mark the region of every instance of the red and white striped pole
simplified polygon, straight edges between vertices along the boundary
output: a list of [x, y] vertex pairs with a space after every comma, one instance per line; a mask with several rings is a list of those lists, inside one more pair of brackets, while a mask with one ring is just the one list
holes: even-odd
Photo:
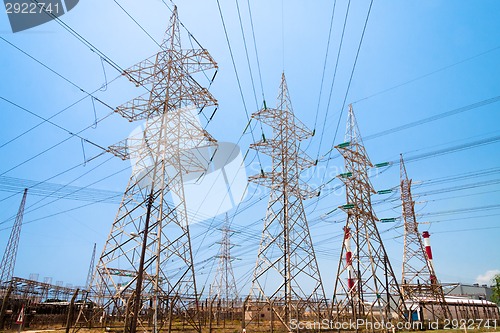
[[354, 288], [354, 278], [353, 280], [354, 273], [352, 263], [351, 239], [351, 237], [350, 228], [345, 227], [344, 230], [344, 245], [346, 252], [346, 263], [348, 275], [347, 283], [348, 285], [348, 290], [349, 292], [353, 290]]
[[432, 284], [437, 283], [433, 264], [433, 260], [432, 251], [430, 243], [430, 234], [427, 230], [422, 233], [425, 249], [425, 251], [427, 256], [427, 260], [429, 265], [430, 271], [430, 279]]
[[18, 333], [20, 333], [21, 332], [24, 325], [25, 319], [25, 309], [24, 304], [23, 304], [19, 314], [17, 318], [16, 323], [16, 324], [20, 325], [18, 327]]

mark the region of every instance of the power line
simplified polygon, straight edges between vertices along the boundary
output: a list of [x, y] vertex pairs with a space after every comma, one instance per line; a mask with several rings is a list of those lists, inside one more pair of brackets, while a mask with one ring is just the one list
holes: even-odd
[[40, 4], [38, 0], [31, 0], [31, 2], [36, 3], [38, 7], [42, 8], [44, 13], [45, 13], [54, 20], [73, 36], [86, 46], [93, 52], [97, 54], [112, 67], [120, 73], [120, 74], [124, 72], [124, 69], [107, 56], [91, 43], [81, 35], [63, 21], [58, 17], [52, 13], [47, 11], [44, 6]]
[[[459, 148], [455, 147], [447, 148], [448, 152], [443, 150], [435, 151], [420, 155], [417, 159], [423, 159], [435, 156], [437, 153], [442, 154], [450, 152], [455, 152], [463, 149], [467, 149], [477, 147], [481, 145], [487, 143], [481, 142], [478, 146], [477, 142], [465, 144], [468, 147], [464, 148], [462, 144]], [[320, 201], [324, 199], [329, 196], [342, 186], [338, 186], [333, 188], [330, 192], [319, 197], [316, 201], [311, 203], [306, 206], [306, 208], [310, 207], [313, 203], [316, 208]], [[486, 182], [467, 185], [462, 185], [456, 188], [457, 191], [460, 188], [472, 188], [482, 186], [490, 185], [493, 181], [486, 181]], [[337, 178], [334, 177], [319, 187], [317, 190], [321, 189], [324, 193], [325, 185]], [[447, 189], [445, 190], [436, 190], [433, 192], [425, 192], [428, 193], [444, 193], [451, 190]], [[390, 162], [390, 166], [399, 164], [399, 160]], [[390, 168], [387, 168], [381, 172], [384, 172]], [[407, 158], [408, 162], [411, 158]], [[317, 211], [315, 207], [313, 210]]]
[[60, 129], [65, 132], [71, 136], [74, 136], [104, 151], [107, 151], [107, 149], [100, 145], [92, 141], [81, 136], [77, 133], [74, 133], [64, 127], [53, 122], [49, 119], [45, 118], [26, 108], [8, 99], [1, 96], [0, 95], [0, 99], [1, 99], [10, 104], [30, 114], [35, 117], [40, 119], [44, 122], [48, 123]]
[[[35, 219], [26, 222], [23, 224], [28, 224], [33, 223], [38, 221], [56, 216], [73, 211], [86, 207], [88, 207], [96, 204], [100, 202], [101, 201], [95, 201], [97, 202], [92, 202], [88, 203], [75, 207], [62, 211], [48, 215]], [[12, 227], [7, 227], [0, 229], [0, 231], [7, 230], [11, 228]], [[115, 196], [111, 196], [109, 197], [102, 200], [108, 200]]]
[[455, 186], [444, 188], [422, 192], [416, 193], [417, 196], [426, 196], [445, 193], [453, 192], [457, 191], [477, 188], [481, 187], [494, 185], [499, 184], [500, 184], [500, 179], [492, 179], [494, 180], [489, 180], [481, 182], [476, 182], [474, 183]]
[[259, 108], [259, 104], [257, 100], [257, 95], [254, 83], [253, 74], [249, 57], [247, 45], [244, 31], [239, 5], [237, 0], [236, 2], [236, 6], [238, 15], [239, 23], [243, 41], [246, 58], [251, 81], [251, 84], [254, 96], [256, 107], [257, 110]]
[[[117, 194], [122, 192], [120, 192], [101, 189], [89, 188], [83, 191], [83, 187], [73, 186], [47, 182], [43, 185], [34, 187], [39, 183], [33, 180], [2, 176], [0, 179], [0, 191], [4, 192], [19, 193], [22, 188], [30, 188], [30, 196], [41, 196], [45, 198], [61, 198], [75, 200], [92, 201], [97, 200], [105, 195]], [[109, 201], [107, 203], [111, 203], [115, 204], [120, 202], [117, 201]], [[77, 195], [73, 195], [78, 191], [81, 191]]]
[[[494, 103], [500, 101], [500, 95], [495, 97], [491, 98], [449, 111], [432, 116], [427, 118], [421, 119], [417, 121], [409, 123], [367, 136], [363, 137], [363, 141], [365, 141], [391, 134], [400, 131], [408, 129], [414, 127], [436, 120], [440, 119], [474, 109], [483, 106]], [[339, 155], [322, 159], [319, 160], [320, 162], [325, 161], [339, 157]], [[332, 148], [323, 156], [331, 155]], [[397, 159], [393, 161], [399, 163]]]
[[[480, 209], [482, 208], [476, 207], [473, 208], [476, 209]], [[330, 237], [328, 240], [324, 240], [327, 241], [331, 241]], [[389, 228], [392, 230], [396, 229], [393, 227], [394, 228]], [[383, 200], [380, 202], [385, 202]], [[251, 237], [252, 237], [251, 233], [250, 236]]]
[[414, 127], [420, 125], [441, 119], [468, 111], [473, 110], [480, 107], [499, 102], [500, 100], [500, 95], [474, 103], [442, 113], [429, 117], [412, 122], [380, 132], [370, 135], [366, 136], [364, 139], [365, 141], [391, 134]]
[[452, 182], [458, 180], [462, 180], [472, 178], [483, 177], [489, 175], [494, 175], [500, 173], [500, 168], [490, 168], [474, 171], [443, 177], [428, 180], [424, 180], [419, 187], [426, 186], [431, 186], [437, 183], [443, 183]]
[[353, 104], [360, 102], [385, 93], [414, 82], [433, 75], [455, 66], [477, 58], [484, 55], [500, 49], [500, 46], [498, 46], [470, 57], [449, 65], [440, 68], [434, 71], [425, 74], [404, 82], [383, 90], [353, 102]]
[[[190, 33], [190, 37], [193, 37], [193, 38], [198, 44], [199, 46], [199, 44], [196, 40]], [[167, 5], [167, 7], [168, 7], [168, 6]], [[134, 21], [135, 21], [135, 20], [134, 19]], [[136, 21], [136, 23], [137, 23], [137, 22]], [[189, 32], [188, 31], [188, 33], [189, 33]]]
[[[92, 124], [75, 133], [69, 132], [70, 136], [67, 138], [44, 150], [22, 162], [1, 173], [0, 176], [2, 176], [11, 171], [21, 166], [42, 155], [71, 139], [72, 137], [76, 136], [90, 143], [103, 150], [103, 153], [108, 151], [107, 150], [107, 149], [100, 146], [86, 139], [79, 136], [79, 134], [92, 127], [95, 124]], [[113, 114], [113, 112], [112, 112], [107, 115], [99, 120], [98, 122], [104, 120]], [[88, 162], [89, 160], [85, 161]]]
[[[45, 183], [51, 180], [69, 172], [83, 165], [84, 165], [85, 162], [76, 165], [56, 174], [56, 175], [49, 177], [42, 181], [40, 181], [34, 184], [30, 189]], [[106, 153], [102, 152], [101, 153], [87, 160], [87, 162], [95, 159], [105, 154]], [[0, 200], [0, 202], [2, 202], [14, 196], [20, 192], [12, 194], [12, 195], [7, 197]]]
[[262, 78], [260, 64], [257, 47], [253, 22], [252, 14], [251, 9], [250, 0], [247, 0], [248, 9], [249, 11], [249, 15], [253, 40], [254, 48], [256, 59], [259, 77], [260, 84], [262, 95], [263, 100], [265, 101], [265, 95], [264, 91]]
[[[88, 92], [84, 89], [69, 79], [53, 69], [48, 66], [33, 56], [12, 43], [4, 38], [0, 36], [0, 40], [1, 39], [8, 44], [34, 61], [56, 75], [61, 78], [87, 95], [74, 103], [54, 114], [48, 118], [39, 123], [13, 138], [4, 143], [0, 145], [0, 149], [30, 132], [41, 125], [57, 116], [75, 105], [88, 97], [92, 97], [92, 101], [97, 101], [109, 109], [114, 110], [111, 106], [95, 96], [94, 97], [94, 93], [100, 90], [100, 88], [96, 89], [92, 92]], [[121, 76], [118, 76], [107, 84], [111, 83], [118, 79]]]
[[[409, 162], [416, 161], [430, 157], [440, 156], [458, 151], [466, 150], [472, 148], [499, 142], [500, 140], [500, 136], [494, 136], [484, 139], [478, 140], [468, 143], [458, 145], [447, 148], [436, 150], [428, 153], [424, 153], [412, 156], [404, 160]], [[389, 163], [397, 163], [397, 160], [394, 160]]]
[[[445, 222], [461, 220], [466, 220], [470, 221], [471, 219], [475, 219], [489, 217], [493, 217], [498, 216], [500, 215], [498, 212], [497, 214], [493, 214], [477, 215], [459, 218], [445, 219], [446, 220], [440, 219], [436, 221], [430, 221], [426, 223], [432, 224]], [[421, 222], [422, 224], [426, 222]]]
[[[71, 184], [79, 180], [85, 176], [91, 173], [114, 158], [114, 156], [110, 156], [110, 157], [86, 172], [80, 175], [69, 182], [56, 188], [50, 193], [28, 207], [27, 213], [31, 213], [49, 205], [62, 199], [66, 199], [67, 198], [85, 201], [95, 201], [95, 198], [100, 195], [93, 196], [99, 191], [95, 191], [89, 196], [85, 194], [85, 190], [94, 185], [126, 170], [129, 169], [129, 166], [116, 172], [109, 176], [106, 176], [83, 187], [70, 187], [70, 183]], [[37, 207], [33, 207], [57, 193], [61, 193], [60, 192], [67, 187], [69, 191], [68, 191], [63, 195], [56, 196], [56, 198], [50, 202]], [[105, 191], [109, 195], [117, 194], [112, 191]], [[75, 193], [80, 193], [80, 196], [75, 196]], [[100, 196], [102, 197], [103, 190], [100, 190], [101, 194]], [[0, 224], [4, 223], [6, 221], [0, 222]]]
[[[313, 132], [316, 130], [317, 121], [318, 119], [321, 99], [323, 88], [325, 75], [330, 45], [331, 38], [333, 27], [334, 18], [336, 5], [336, 0], [334, 0], [333, 5], [328, 36], [326, 48], [326, 52], [323, 67], [321, 79], [320, 88], [315, 118]], [[335, 78], [335, 74], [334, 72], [334, 76]], [[328, 108], [327, 111], [328, 113]]]
[[429, 213], [419, 214], [421, 216], [437, 216], [454, 214], [463, 213], [468, 213], [472, 212], [481, 211], [495, 210], [500, 208], [500, 204], [497, 204], [493, 205], [489, 205], [472, 207], [456, 209]]
[[[12, 43], [1, 36], [0, 35], [0, 39], [1, 39], [8, 44], [34, 61], [45, 68], [65, 81], [79, 90], [87, 95], [87, 97], [91, 97], [106, 107], [112, 110], [114, 109], [109, 105], [97, 97], [93, 95], [97, 90], [91, 93], [88, 92], [84, 89], [69, 79], [53, 69], [33, 56]], [[115, 79], [111, 81], [111, 82], [117, 79], [115, 77]]]
[[129, 13], [125, 8], [120, 5], [117, 0], [113, 0], [116, 5], [121, 8], [124, 13], [143, 31], [156, 45], [162, 49], [162, 46], [150, 35], [136, 19], [131, 15]]
[[[72, 192], [66, 195], [67, 196], [75, 193], [85, 189], [98, 183], [108, 179], [124, 171], [129, 169], [129, 167], [126, 167], [102, 178]], [[85, 205], [74, 208], [46, 216], [35, 219], [30, 221], [30, 223], [51, 217], [58, 215], [77, 209], [88, 206], [90, 204], [85, 204]], [[114, 198], [121, 197], [123, 194], [116, 194], [111, 192], [109, 195], [99, 200], [95, 200], [89, 203], [91, 204], [102, 203]], [[26, 213], [31, 213], [42, 208], [47, 206], [55, 202], [65, 198], [65, 196], [63, 196], [43, 205], [30, 210]], [[2, 225], [5, 221], [1, 223]]]
[[[425, 203], [432, 202], [436, 202], [440, 201], [453, 199], [467, 197], [481, 195], [486, 194], [490, 195], [489, 194], [497, 192], [500, 192], [500, 189], [496, 190], [493, 190], [480, 192], [472, 193], [471, 193], [460, 195], [451, 196], [443, 197], [435, 199], [428, 199], [424, 201]], [[426, 194], [422, 195], [425, 196], [426, 196]], [[445, 193], [447, 192], [442, 192]]]
[[[236, 77], [240, 93], [246, 116], [248, 123], [251, 121], [246, 104], [241, 84], [236, 66], [234, 57], [232, 49], [227, 31], [226, 26], [223, 15], [219, 0], [217, 0], [217, 2], [218, 8], [224, 31], [226, 40], [228, 46], [233, 67]], [[250, 127], [250, 130], [253, 142], [256, 142], [252, 127]], [[262, 170], [262, 165], [260, 159], [259, 154], [257, 154], [257, 159], [258, 159], [261, 170]]]
[[[252, 86], [253, 84], [253, 77], [252, 79]], [[262, 80], [261, 82], [261, 88], [262, 86]], [[250, 232], [249, 235], [252, 235]], [[255, 96], [255, 92], [254, 90], [254, 94]], [[253, 207], [251, 206], [250, 206], [248, 207]], [[255, 40], [255, 39], [254, 38], [254, 40]], [[247, 56], [248, 56], [248, 55], [247, 54]], [[258, 59], [257, 58], [257, 60], [258, 60]], [[259, 74], [260, 76], [260, 73]], [[254, 88], [255, 90], [255, 87]], [[263, 91], [263, 90], [262, 89], [262, 91]], [[49, 119], [50, 119], [50, 118], [49, 117]], [[315, 123], [316, 123], [316, 122], [315, 121]], [[415, 124], [415, 126], [416, 126], [416, 125]], [[318, 200], [319, 200], [319, 199], [318, 198]], [[233, 217], [234, 219], [234, 216]]]
[[[47, 12], [43, 6], [41, 6], [46, 14], [50, 16], [64, 28], [85, 45], [90, 48], [91, 51], [96, 53], [100, 55], [101, 59], [107, 62], [121, 73], [123, 72], [123, 69], [120, 67], [104, 54], [84, 38], [74, 30], [57, 17], [52, 14]], [[52, 146], [38, 154], [6, 171], [0, 175], [2, 175], [24, 164], [45, 153], [65, 142], [70, 139], [68, 138]], [[95, 123], [79, 132], [75, 134], [70, 132], [71, 137], [77, 135], [84, 141], [94, 145], [94, 143], [86, 139], [80, 137], [79, 134], [90, 127], [94, 126], [97, 121]], [[30, 0], [38, 5], [40, 5], [37, 0]], [[30, 57], [34, 60], [42, 64], [33, 57]], [[101, 119], [102, 120], [108, 117], [112, 113]], [[98, 145], [96, 145], [99, 148], [104, 149]], [[44, 122], [48, 120], [45, 118]], [[46, 68], [51, 69], [46, 66]], [[79, 102], [74, 103], [73, 105]]]
[[[83, 162], [57, 174], [42, 181], [34, 182], [29, 182], [29, 184], [26, 184], [30, 191], [34, 188], [38, 187], [43, 184], [50, 184], [49, 181], [62, 175], [79, 167], [83, 165]], [[52, 193], [53, 194], [59, 191], [67, 186], [73, 182], [79, 179], [90, 172], [94, 170], [105, 163], [111, 159], [108, 159], [97, 166], [86, 172], [67, 184], [58, 186]], [[40, 202], [48, 198], [47, 196], [26, 208], [29, 209]], [[103, 152], [91, 158], [91, 160], [96, 159], [106, 153]], [[1, 222], [0, 221], [0, 225], [5, 223], [14, 218], [12, 215], [11, 217]], [[78, 191], [82, 190], [85, 188], [79, 187], [75, 190]], [[1, 200], [0, 202], [6, 200], [13, 196], [10, 196]], [[21, 191], [15, 192], [20, 193]], [[28, 213], [32, 211], [27, 211]]]
[[[334, 146], [340, 123], [349, 91], [352, 80], [356, 66], [362, 44], [366, 30], [370, 15], [373, 3], [373, 0], [371, 0], [370, 4], [365, 21], [361, 37], [358, 46], [356, 55], [353, 66], [351, 72], [346, 92], [335, 131], [331, 146], [332, 148], [329, 150], [328, 155], [331, 156]], [[327, 111], [325, 115], [325, 120], [323, 124], [322, 130], [319, 147], [318, 151], [317, 160], [319, 160], [319, 156], [324, 133], [325, 126], [332, 92], [333, 92], [333, 81], [332, 83], [329, 100], [327, 107]], [[326, 168], [328, 168], [330, 157], [327, 160]], [[326, 173], [322, 176], [322, 182], [324, 182], [325, 177]], [[338, 53], [337, 62], [340, 54], [340, 48]], [[350, 2], [349, 0], [347, 11], [348, 11]], [[347, 20], [347, 13], [346, 18], [344, 24]], [[319, 200], [316, 201], [319, 202]]]
[[[45, 121], [42, 121], [23, 132], [19, 134], [13, 138], [0, 145], [0, 149], [16, 140], [32, 131], [45, 123]], [[46, 119], [52, 119], [58, 115], [73, 107], [74, 106], [87, 98], [87, 96], [85, 96], [73, 103], [59, 111], [54, 114], [48, 118]], [[96, 124], [92, 124], [93, 127]]]
[[358, 45], [357, 51], [352, 70], [350, 76], [346, 92], [344, 98], [339, 117], [336, 127], [334, 135], [331, 146], [333, 147], [337, 136], [340, 124], [349, 92], [352, 80], [356, 66], [360, 51], [366, 30], [366, 29], [370, 15], [373, 3], [373, 0], [371, 0], [367, 15], [365, 21], [362, 33], [359, 44]]
[[[358, 59], [362, 44], [365, 34], [370, 15], [373, 3], [373, 0], [371, 0], [367, 15], [365, 21], [362, 33], [359, 44], [357, 50], [353, 66], [350, 76], [347, 88], [341, 109], [341, 113], [339, 117], [339, 121], [340, 121], [347, 99], [351, 84], [354, 73]], [[332, 145], [335, 143], [336, 133], [333, 140], [332, 141]], [[337, 133], [339, 127], [338, 123], [336, 130], [335, 134], [336, 132]]]
[[443, 233], [462, 232], [465, 232], [483, 230], [500, 229], [500, 226], [496, 226], [494, 227], [490, 227], [476, 228], [460, 229], [441, 231], [435, 231], [433, 232], [434, 234]]
[[[351, 1], [349, 0], [347, 7], [346, 12], [344, 19], [343, 27], [340, 42], [335, 65], [332, 82], [331, 84], [326, 110], [322, 127], [319, 144], [318, 148], [317, 159], [319, 158], [325, 130], [326, 122], [330, 108], [330, 105], [333, 93], [333, 89], [336, 77], [341, 51], [342, 49], [345, 32], [349, 11]], [[339, 121], [340, 123], [340, 118]]]

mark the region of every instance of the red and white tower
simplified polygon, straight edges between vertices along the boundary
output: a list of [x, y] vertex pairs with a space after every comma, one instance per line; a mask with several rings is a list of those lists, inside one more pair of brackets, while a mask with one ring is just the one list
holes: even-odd
[[428, 265], [430, 269], [430, 281], [432, 284], [436, 284], [437, 282], [436, 276], [434, 272], [435, 272], [433, 262], [433, 258], [432, 251], [430, 243], [430, 234], [427, 230], [422, 233], [425, 250], [425, 251], [427, 258]]
[[421, 321], [426, 314], [431, 318], [424, 318], [431, 320], [442, 320], [450, 318], [451, 314], [446, 304], [443, 289], [437, 280], [433, 262], [432, 252], [429, 239], [430, 235], [428, 231], [424, 231], [421, 236], [418, 230], [418, 224], [415, 213], [414, 207], [415, 203], [412, 198], [411, 189], [411, 184], [412, 180], [408, 178], [404, 161], [401, 155], [400, 165], [401, 169], [401, 185], [402, 215], [403, 217], [405, 230], [404, 237], [404, 248], [402, 274], [401, 289], [404, 300], [413, 311], [419, 310]]
[[344, 227], [344, 246], [346, 253], [346, 263], [348, 275], [347, 282], [348, 284], [348, 288], [349, 292], [353, 291], [354, 287], [354, 272], [352, 264], [352, 260], [351, 239], [351, 232], [350, 228], [346, 227]]

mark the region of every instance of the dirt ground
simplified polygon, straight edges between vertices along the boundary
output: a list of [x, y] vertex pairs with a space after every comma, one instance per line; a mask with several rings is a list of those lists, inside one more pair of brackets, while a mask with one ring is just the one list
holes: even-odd
[[[238, 322], [227, 322], [224, 328], [223, 324], [217, 325], [213, 322], [211, 333], [241, 333], [242, 331], [241, 324]], [[427, 332], [438, 333], [500, 333], [500, 329], [497, 327], [496, 329], [490, 328], [491, 329], [484, 328], [473, 330], [455, 330], [451, 329], [443, 330], [427, 330]], [[70, 329], [70, 333], [123, 333], [122, 329], [117, 327], [113, 328], [109, 327], [107, 328], [99, 328], [89, 329], [85, 328], [77, 329]], [[62, 327], [53, 327], [55, 328], [37, 329], [23, 329], [20, 333], [64, 333], [67, 331]], [[258, 333], [271, 332], [268, 322], [266, 325], [250, 326], [246, 328], [246, 333]], [[173, 325], [172, 330], [173, 333], [180, 332], [195, 332], [192, 328], [184, 327], [178, 323], [177, 325]], [[18, 333], [17, 327], [9, 330], [0, 330], [1, 333]], [[208, 325], [202, 327], [202, 333], [210, 333]], [[280, 327], [275, 327], [274, 330], [275, 333], [282, 332], [286, 332]], [[136, 333], [149, 333], [145, 329], [138, 328]], [[160, 333], [168, 333], [168, 327], [167, 327], [161, 329]], [[322, 330], [321, 332], [333, 332], [338, 333], [338, 331], [326, 331]], [[305, 330], [301, 332], [313, 332]], [[392, 332], [384, 332], [377, 333], [393, 333]], [[348, 332], [354, 333], [354, 331], [345, 331]]]

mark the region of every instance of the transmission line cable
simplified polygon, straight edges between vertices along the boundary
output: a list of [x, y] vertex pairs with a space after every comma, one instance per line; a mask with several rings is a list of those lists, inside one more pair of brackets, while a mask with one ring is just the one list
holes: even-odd
[[422, 75], [404, 82], [391, 87], [380, 91], [362, 98], [353, 102], [352, 105], [360, 102], [385, 93], [406, 85], [441, 72], [453, 67], [464, 63], [482, 56], [495, 51], [500, 50], [500, 45], [475, 55], [464, 59], [446, 66], [440, 68], [431, 72]]
[[[236, 65], [231, 45], [229, 39], [224, 18], [220, 4], [219, 0], [217, 0], [217, 4], [225, 35], [226, 41], [228, 46], [233, 67], [236, 77], [240, 94], [245, 112], [247, 120], [250, 124], [251, 119], [249, 115], [244, 96], [241, 84]], [[252, 128], [250, 126], [250, 130], [253, 142], [257, 142], [256, 141]], [[262, 166], [259, 154], [257, 154], [258, 162], [262, 171]]]

